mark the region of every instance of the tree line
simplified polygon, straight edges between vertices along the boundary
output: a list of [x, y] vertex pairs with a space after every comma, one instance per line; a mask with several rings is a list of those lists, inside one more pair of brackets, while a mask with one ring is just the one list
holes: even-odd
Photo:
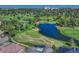
[[[17, 32], [14, 31], [18, 30], [19, 31], [27, 29], [29, 26], [34, 28], [36, 25], [35, 21], [36, 22], [41, 21], [48, 21], [48, 23], [51, 19], [52, 21], [51, 22], [55, 21], [58, 26], [72, 27], [72, 28], [76, 26], [78, 27], [79, 25], [79, 8], [59, 8], [49, 9], [39, 8], [41, 9], [37, 8], [21, 8], [17, 9], [19, 8], [15, 9], [15, 8], [10, 9], [6, 9], [0, 8], [0, 16], [1, 26], [0, 24], [1, 29], [8, 33], [12, 35], [15, 35], [13, 34]], [[50, 15], [52, 17], [53, 18], [49, 19]], [[44, 19], [39, 18], [41, 17], [44, 17]]]

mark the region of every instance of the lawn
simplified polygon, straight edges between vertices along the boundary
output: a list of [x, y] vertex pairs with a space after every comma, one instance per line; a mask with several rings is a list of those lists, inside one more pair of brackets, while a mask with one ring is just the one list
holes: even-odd
[[[65, 44], [66, 42], [61, 41], [51, 38], [44, 36], [37, 31], [35, 31], [31, 29], [27, 29], [26, 31], [16, 34], [16, 35], [13, 39], [18, 42], [22, 44], [29, 45], [27, 46], [39, 45], [43, 45], [51, 47], [54, 45], [57, 47], [66, 46], [68, 45]], [[74, 38], [78, 40], [79, 38], [79, 29], [78, 28], [74, 28], [73, 30], [73, 28], [65, 27], [59, 27], [60, 32], [64, 35]], [[69, 45], [69, 47], [70, 47], [70, 46]]]
[[63, 46], [64, 45], [63, 42], [50, 38], [47, 37], [42, 35], [36, 31], [31, 30], [27, 30], [29, 31], [26, 31], [16, 35], [13, 39], [18, 42], [23, 44], [31, 46], [36, 45], [44, 45], [50, 47], [52, 47], [54, 45], [57, 47]]
[[76, 28], [63, 27], [60, 27], [59, 29], [61, 33], [65, 35], [76, 39], [79, 40], [79, 31], [78, 27]]

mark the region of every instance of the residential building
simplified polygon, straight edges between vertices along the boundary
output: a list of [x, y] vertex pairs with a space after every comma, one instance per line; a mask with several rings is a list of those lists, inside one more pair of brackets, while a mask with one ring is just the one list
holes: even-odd
[[25, 52], [25, 48], [17, 44], [13, 43], [10, 44], [6, 45], [4, 45], [0, 46], [0, 53], [24, 53]]
[[6, 42], [9, 41], [9, 37], [7, 35], [3, 34], [4, 32], [0, 30], [0, 45], [1, 45]]
[[31, 53], [52, 53], [53, 51], [53, 49], [52, 48], [40, 45], [41, 46], [35, 45], [37, 46], [33, 46], [26, 51], [26, 52]]

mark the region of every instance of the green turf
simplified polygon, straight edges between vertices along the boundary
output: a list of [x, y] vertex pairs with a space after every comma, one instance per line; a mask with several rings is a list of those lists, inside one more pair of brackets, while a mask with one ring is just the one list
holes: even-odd
[[64, 43], [60, 41], [52, 38], [49, 38], [40, 34], [38, 31], [31, 30], [27, 30], [29, 31], [26, 31], [16, 35], [14, 38], [14, 40], [15, 40], [20, 43], [32, 46], [33, 45], [45, 45], [51, 47], [54, 45], [58, 47], [65, 45], [63, 44]]
[[61, 33], [65, 35], [76, 39], [79, 40], [79, 29], [77, 28], [72, 28], [66, 27], [63, 27], [59, 28]]

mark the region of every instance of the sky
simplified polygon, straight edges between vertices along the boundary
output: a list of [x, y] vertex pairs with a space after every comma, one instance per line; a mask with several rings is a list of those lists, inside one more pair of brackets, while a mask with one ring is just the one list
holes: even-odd
[[0, 8], [42, 8], [46, 7], [55, 8], [79, 8], [79, 5], [0, 5]]

